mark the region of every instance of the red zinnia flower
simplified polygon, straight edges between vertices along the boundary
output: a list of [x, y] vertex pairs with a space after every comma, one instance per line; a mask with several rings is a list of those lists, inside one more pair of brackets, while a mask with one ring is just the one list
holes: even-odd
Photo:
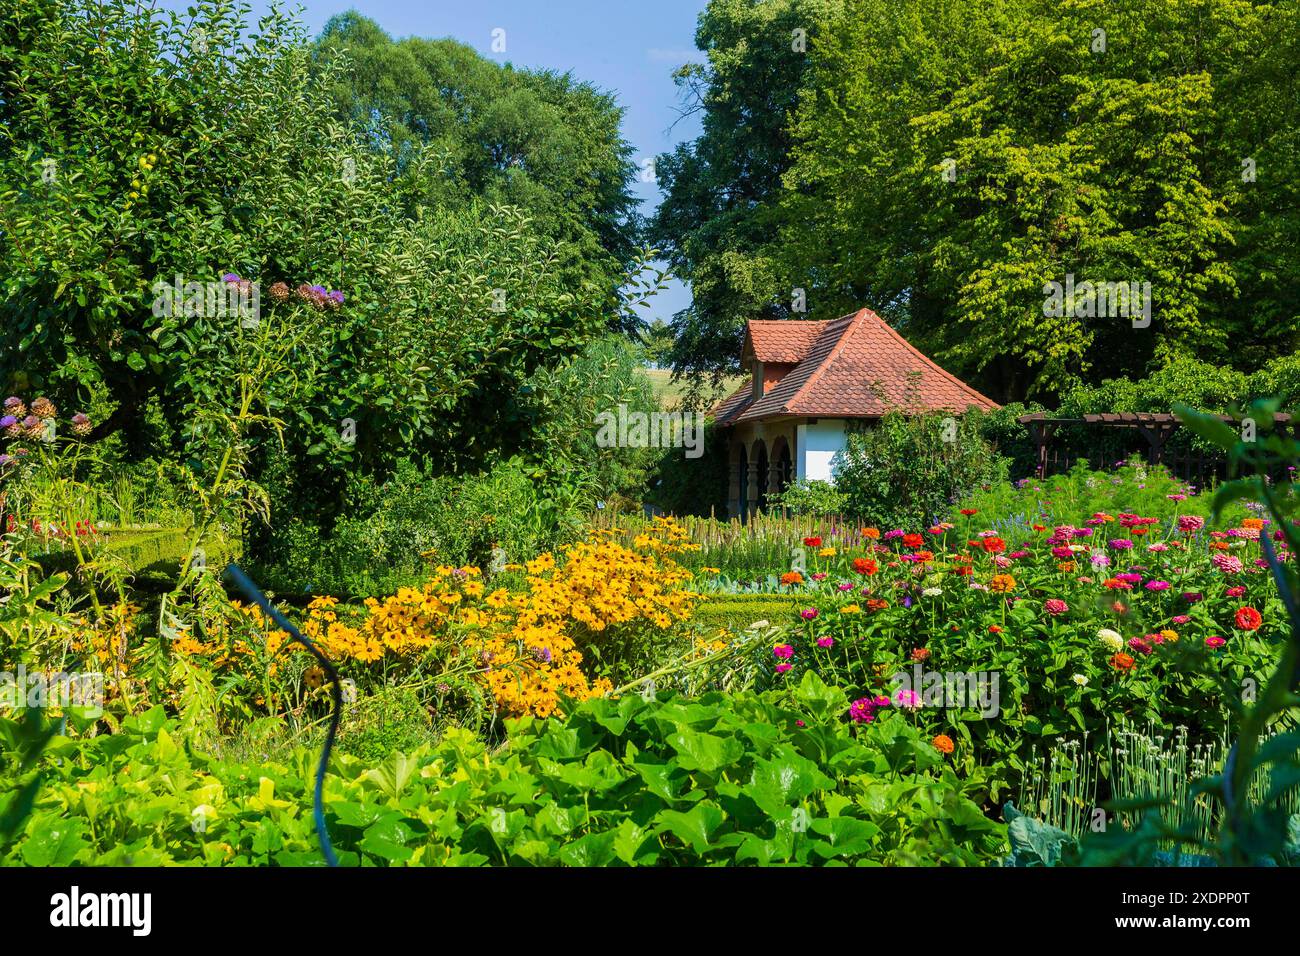
[[965, 516], [972, 516], [976, 514], [978, 510], [974, 509], [965, 508], [960, 510], [960, 513]]
[[989, 554], [997, 554], [1005, 551], [1006, 546], [1004, 540], [999, 537], [989, 537], [981, 540], [980, 544], [984, 551]]
[[1235, 611], [1235, 622], [1238, 628], [1245, 631], [1255, 631], [1262, 623], [1262, 616], [1254, 607], [1244, 606]]
[[804, 545], [808, 547], [820, 547], [822, 544], [822, 538], [818, 536], [814, 536], [812, 537], [805, 537], [803, 540]]
[[855, 558], [852, 563], [854, 571], [859, 574], [866, 575], [875, 574], [878, 570], [878, 565], [874, 560], [867, 558]]
[[913, 533], [903, 535], [902, 542], [905, 547], [912, 549], [920, 548], [924, 543], [924, 539], [922, 535]]

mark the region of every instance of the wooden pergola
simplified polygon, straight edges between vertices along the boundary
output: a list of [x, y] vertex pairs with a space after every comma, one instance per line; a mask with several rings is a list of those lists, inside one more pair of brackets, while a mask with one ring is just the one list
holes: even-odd
[[[1074, 418], [1054, 417], [1046, 413], [1033, 413], [1021, 416], [1017, 420], [1028, 428], [1036, 450], [1036, 473], [1039, 478], [1045, 477], [1048, 463], [1048, 449], [1052, 438], [1062, 425], [1094, 425], [1132, 429], [1140, 433], [1148, 443], [1148, 462], [1152, 464], [1164, 463], [1166, 446], [1169, 439], [1183, 424], [1173, 413], [1124, 412], [1089, 414]], [[1274, 415], [1274, 423], [1283, 424], [1291, 422], [1291, 415], [1280, 413]], [[1227, 415], [1220, 417], [1224, 422], [1235, 425], [1239, 420]], [[1204, 455], [1198, 464], [1204, 465]]]

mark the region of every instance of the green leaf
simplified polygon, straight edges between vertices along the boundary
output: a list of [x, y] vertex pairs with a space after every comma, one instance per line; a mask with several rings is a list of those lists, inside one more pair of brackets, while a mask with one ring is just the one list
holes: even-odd
[[704, 801], [684, 812], [665, 809], [659, 812], [654, 819], [660, 824], [659, 831], [671, 833], [693, 850], [698, 856], [703, 856], [710, 847], [710, 837], [724, 819], [723, 811], [714, 804]]

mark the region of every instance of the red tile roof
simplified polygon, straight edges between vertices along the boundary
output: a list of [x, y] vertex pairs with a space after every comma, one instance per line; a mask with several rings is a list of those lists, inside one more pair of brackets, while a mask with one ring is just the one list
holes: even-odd
[[787, 363], [799, 362], [806, 356], [819, 335], [828, 323], [824, 321], [786, 320], [750, 320], [747, 325], [741, 360], [746, 369], [754, 358], [762, 362]]
[[713, 409], [719, 425], [781, 417], [820, 417], [877, 418], [889, 410], [962, 412], [971, 407], [988, 411], [1000, 406], [926, 358], [870, 309], [864, 309], [840, 319], [818, 322], [792, 320], [750, 321], [745, 340], [743, 361], [797, 361], [797, 365], [756, 401], [752, 401], [752, 384], [748, 382]]

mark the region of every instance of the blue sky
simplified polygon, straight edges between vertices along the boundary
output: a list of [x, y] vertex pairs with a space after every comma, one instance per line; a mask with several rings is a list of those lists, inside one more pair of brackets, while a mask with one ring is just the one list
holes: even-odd
[[[635, 147], [637, 163], [698, 135], [699, 125], [694, 116], [675, 123], [680, 102], [670, 73], [680, 64], [701, 58], [694, 46], [695, 26], [707, 0], [656, 0], [652, 3], [611, 0], [401, 0], [308, 0], [300, 5], [299, 17], [313, 33], [318, 33], [330, 17], [353, 8], [378, 23], [390, 36], [452, 37], [471, 46], [486, 57], [519, 66], [571, 71], [576, 77], [615, 93], [625, 109], [624, 136]], [[675, 281], [673, 287], [656, 297], [646, 316], [668, 318], [689, 303], [689, 290]], [[643, 213], [649, 214], [660, 198], [655, 184], [636, 182]], [[493, 30], [505, 30], [505, 53], [492, 52]], [[184, 11], [188, 4], [183, 0], [161, 0], [160, 7]], [[269, 7], [261, 0], [252, 0], [254, 18]]]

